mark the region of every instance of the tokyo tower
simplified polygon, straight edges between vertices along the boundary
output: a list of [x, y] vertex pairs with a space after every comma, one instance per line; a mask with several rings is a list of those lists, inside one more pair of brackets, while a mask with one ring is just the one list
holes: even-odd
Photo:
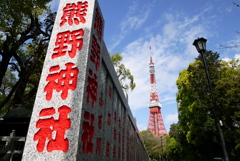
[[155, 76], [154, 64], [152, 61], [152, 56], [150, 56], [149, 70], [150, 72], [150, 101], [149, 106], [150, 112], [149, 116], [148, 127], [147, 128], [151, 131], [152, 131], [155, 136], [162, 136], [167, 134], [163, 120], [161, 112], [161, 108], [162, 106], [160, 102], [158, 97], [156, 81]]

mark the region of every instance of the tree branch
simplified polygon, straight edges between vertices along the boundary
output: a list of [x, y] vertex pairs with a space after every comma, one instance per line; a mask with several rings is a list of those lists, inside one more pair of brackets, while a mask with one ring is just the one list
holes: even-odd
[[14, 93], [17, 87], [18, 87], [19, 81], [19, 79], [16, 84], [15, 84], [10, 92], [6, 98], [2, 101], [0, 105], [0, 109], [2, 109], [10, 99]]
[[13, 65], [18, 72], [20, 73], [20, 69], [18, 67], [15, 63], [9, 63], [9, 65]]

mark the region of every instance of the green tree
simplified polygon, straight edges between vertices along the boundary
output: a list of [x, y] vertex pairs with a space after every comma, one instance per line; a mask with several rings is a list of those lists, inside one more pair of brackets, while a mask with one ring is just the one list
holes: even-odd
[[121, 85], [125, 92], [126, 92], [130, 89], [133, 90], [136, 86], [135, 82], [134, 81], [134, 77], [131, 73], [129, 69], [128, 70], [122, 62], [121, 64], [122, 59], [123, 59], [121, 55], [117, 52], [114, 54], [110, 54], [110, 57], [112, 61], [114, 66], [119, 80]]
[[182, 133], [180, 129], [179, 128], [178, 124], [171, 124], [170, 127], [169, 135], [168, 150], [167, 155], [169, 159], [173, 159], [176, 160], [181, 159], [182, 155], [182, 151], [181, 144], [183, 138], [182, 137]]
[[16, 83], [12, 87], [6, 98], [0, 102], [0, 109], [8, 110], [10, 108], [15, 108], [17, 105], [31, 102], [31, 108], [33, 102], [28, 100], [34, 100], [34, 95], [35, 95], [41, 70], [52, 28], [55, 17], [55, 14], [50, 12], [46, 4], [52, 0], [38, 0], [34, 1], [30, 0], [0, 0], [0, 10], [1, 14], [0, 21], [0, 56], [1, 60], [0, 65], [0, 87], [2, 87], [3, 80], [8, 68], [9, 69], [18, 75]]
[[143, 142], [150, 158], [153, 159], [159, 160], [161, 154], [160, 154], [162, 150], [160, 137], [155, 137], [151, 131], [149, 130], [144, 130], [140, 132], [140, 135]]
[[219, 73], [219, 78], [216, 83], [215, 92], [215, 93], [217, 100], [218, 106], [218, 110], [220, 114], [223, 125], [222, 127], [224, 131], [224, 133], [229, 155], [235, 158], [240, 158], [240, 141], [239, 137], [240, 127], [240, 85], [240, 60], [232, 60], [228, 62], [224, 61], [221, 62], [221, 70]]
[[[0, 102], [1, 102], [6, 99], [7, 95], [8, 96], [16, 82], [16, 77], [14, 73], [13, 73], [8, 69], [6, 72], [5, 77], [3, 79], [2, 84], [0, 88]], [[0, 118], [2, 114], [1, 113], [0, 111]], [[3, 109], [2, 111], [3, 111], [7, 109]]]
[[11, 89], [14, 85], [16, 82], [16, 77], [14, 73], [13, 73], [8, 69], [6, 72], [4, 79], [3, 77], [2, 86], [0, 88], [0, 95], [3, 99], [4, 98], [9, 94]]
[[[179, 79], [177, 80], [178, 92], [177, 100], [179, 103], [179, 126], [186, 136], [187, 141], [190, 145], [184, 148], [192, 147], [194, 150], [194, 154], [188, 154], [187, 159], [205, 159], [212, 158], [220, 154], [221, 150], [221, 145], [218, 144], [219, 140], [217, 130], [215, 125], [214, 118], [212, 110], [212, 105], [208, 88], [207, 80], [205, 74], [204, 67], [200, 57], [198, 57], [195, 62], [190, 64], [188, 68], [180, 72]], [[215, 82], [217, 74], [216, 73], [219, 65], [218, 54], [211, 52], [207, 52], [206, 60], [209, 66], [209, 71], [212, 81]], [[213, 83], [213, 88], [215, 86]]]
[[[184, 151], [188, 151], [188, 154], [182, 159], [207, 159], [222, 155], [222, 147], [221, 149], [219, 134], [216, 128], [213, 112], [213, 106], [210, 98], [210, 94], [208, 89], [208, 85], [201, 56], [199, 56], [193, 63], [189, 64], [189, 67], [180, 72], [177, 82], [178, 89], [177, 100], [179, 104], [179, 127], [180, 129], [186, 137], [187, 143], [182, 147]], [[230, 64], [225, 62], [225, 64], [219, 60], [219, 54], [209, 51], [206, 54], [206, 58], [215, 95], [220, 119], [223, 123], [223, 127], [222, 127], [227, 145], [227, 149], [230, 151], [234, 151], [230, 156], [235, 157], [234, 147], [236, 146], [236, 130], [229, 130], [232, 129], [239, 129], [236, 126], [239, 118], [236, 112], [239, 111], [239, 91], [239, 80], [239, 67], [231, 68], [229, 66]], [[231, 81], [229, 79], [229, 73], [233, 73]], [[234, 66], [238, 66], [240, 64], [236, 62]], [[228, 92], [227, 97], [225, 92]]]

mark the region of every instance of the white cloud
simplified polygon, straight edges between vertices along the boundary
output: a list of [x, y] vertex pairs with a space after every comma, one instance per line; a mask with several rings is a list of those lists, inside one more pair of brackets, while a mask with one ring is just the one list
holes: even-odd
[[59, 1], [61, 0], [52, 0], [49, 4], [49, 5], [51, 9], [51, 10], [56, 11], [57, 11], [59, 5]]
[[228, 7], [224, 10], [229, 13], [232, 12], [232, 7]]
[[236, 54], [234, 58], [236, 59], [240, 59], [240, 54]]
[[227, 61], [225, 62], [230, 62], [232, 60], [229, 58], [224, 58], [221, 60]]
[[138, 130], [141, 131], [148, 129], [147, 128], [147, 124], [137, 124]]
[[174, 114], [168, 114], [166, 117], [166, 123], [178, 122], [178, 113]]
[[138, 1], [133, 1], [132, 5], [130, 6], [128, 11], [121, 23], [120, 22], [121, 27], [121, 31], [122, 33], [129, 32], [129, 30], [133, 29], [137, 29], [138, 28], [146, 21], [149, 16], [151, 9], [152, 6], [150, 5], [142, 5], [138, 3], [136, 2]]
[[133, 1], [132, 5], [130, 6], [128, 11], [126, 15], [125, 15], [123, 19], [120, 23], [120, 33], [117, 35], [115, 35], [112, 43], [109, 48], [109, 50], [110, 52], [123, 41], [128, 34], [135, 30], [139, 28], [145, 23], [148, 18], [150, 14], [150, 8], [153, 6], [149, 5], [145, 6], [146, 5], [142, 5], [142, 7], [136, 2], [138, 1]]

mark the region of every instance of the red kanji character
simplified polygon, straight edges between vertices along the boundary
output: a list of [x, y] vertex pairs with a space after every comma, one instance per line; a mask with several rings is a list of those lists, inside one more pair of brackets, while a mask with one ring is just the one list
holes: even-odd
[[93, 153], [93, 143], [92, 139], [94, 135], [94, 115], [89, 113], [85, 111], [84, 116], [84, 120], [85, 120], [87, 121], [83, 121], [82, 129], [83, 129], [82, 139], [81, 140], [83, 144], [82, 146], [82, 150], [83, 154], [92, 153]]
[[77, 25], [81, 22], [81, 23], [85, 23], [86, 21], [85, 17], [86, 15], [88, 4], [88, 2], [86, 1], [84, 2], [78, 2], [77, 5], [74, 3], [67, 3], [65, 7], [63, 9], [63, 14], [61, 18], [62, 22], [60, 23], [60, 27], [62, 27], [67, 21], [70, 26], [74, 25], [73, 24], [73, 23]]
[[96, 148], [96, 155], [99, 156], [100, 156], [101, 152], [102, 138], [97, 138], [96, 143], [97, 147]]
[[109, 127], [111, 124], [111, 115], [112, 114], [108, 113], [108, 118], [107, 123]]
[[110, 147], [111, 145], [108, 141], [106, 144], [106, 157], [110, 157]]
[[121, 121], [119, 117], [118, 124], [118, 128], [121, 129]]
[[122, 142], [122, 159], [123, 161], [125, 157], [123, 156], [125, 156], [124, 149], [124, 144]]
[[66, 52], [72, 58], [74, 58], [76, 55], [77, 51], [79, 51], [82, 49], [83, 41], [82, 37], [84, 36], [84, 30], [82, 29], [78, 29], [80, 30], [75, 30], [71, 32], [69, 31], [62, 32], [57, 34], [57, 36], [55, 44], [55, 48], [53, 49], [54, 53], [52, 55], [52, 59], [66, 55]]
[[121, 139], [121, 132], [119, 132], [118, 137], [118, 142], [120, 145]]
[[[70, 114], [71, 110], [67, 105], [66, 107], [65, 105], [58, 108], [59, 117], [57, 121], [52, 117], [44, 119], [44, 118], [39, 120], [36, 124], [36, 128], [40, 128], [38, 132], [34, 135], [34, 141], [38, 140], [37, 147], [38, 152], [42, 152], [44, 150], [45, 144], [48, 138], [49, 141], [47, 145], [47, 151], [50, 152], [54, 150], [60, 150], [64, 152], [67, 152], [69, 146], [69, 142], [67, 138], [65, 138], [65, 134], [66, 130], [70, 129], [71, 124], [71, 120], [67, 117], [69, 112]], [[39, 115], [41, 117], [51, 116], [55, 114], [55, 110], [52, 106], [51, 108], [43, 109], [42, 109]], [[54, 131], [55, 132], [55, 136], [53, 139], [52, 135]]]
[[[44, 92], [48, 92], [46, 94], [46, 99], [51, 101], [53, 90], [55, 90], [58, 92], [62, 91], [61, 96], [61, 97], [64, 101], [67, 98], [68, 94], [68, 90], [75, 90], [76, 86], [77, 86], [77, 82], [79, 70], [77, 67], [73, 68], [73, 66], [76, 64], [72, 63], [68, 63], [64, 65], [66, 66], [66, 68], [65, 70], [61, 70], [60, 72], [52, 74], [49, 74], [46, 79], [46, 81], [49, 81], [47, 85], [45, 86], [44, 91]], [[59, 64], [58, 66], [54, 66], [49, 69], [50, 72], [55, 72], [59, 70], [60, 68]]]
[[121, 148], [119, 146], [118, 149], [118, 158], [120, 161], [121, 158], [121, 154], [120, 156], [121, 152]]
[[115, 142], [117, 138], [117, 132], [115, 126], [114, 128], [114, 138]]
[[95, 17], [94, 30], [95, 28], [97, 33], [98, 39], [101, 43], [102, 41], [103, 27], [103, 22], [100, 12], [99, 14], [99, 10], [100, 9], [96, 8], [96, 15]]
[[87, 93], [87, 103], [91, 102], [90, 101], [91, 98], [92, 100], [92, 108], [94, 108], [94, 105], [97, 100], [98, 87], [97, 78], [96, 74], [93, 75], [93, 73], [91, 69], [89, 69], [88, 83], [86, 91]]
[[101, 91], [101, 97], [99, 99], [99, 103], [100, 107], [103, 107], [104, 106], [103, 93]]
[[113, 150], [113, 158], [116, 158], [116, 145], [114, 145]]
[[101, 55], [100, 47], [97, 41], [97, 40], [93, 34], [92, 42], [91, 53], [90, 59], [95, 65], [97, 72], [100, 66], [101, 61], [100, 60], [100, 53]]
[[102, 115], [98, 117], [98, 127], [101, 131], [102, 128]]

